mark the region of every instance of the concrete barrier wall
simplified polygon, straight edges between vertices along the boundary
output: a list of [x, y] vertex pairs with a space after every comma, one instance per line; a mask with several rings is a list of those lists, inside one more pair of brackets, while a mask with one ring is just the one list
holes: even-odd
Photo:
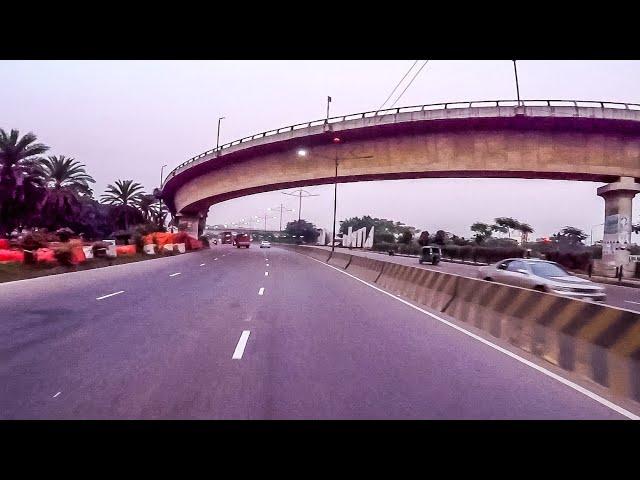
[[[569, 371], [575, 372], [608, 388], [615, 393], [640, 402], [640, 313], [590, 302], [575, 300], [556, 295], [435, 271], [356, 256], [352, 256], [336, 252], [330, 263], [343, 268], [347, 265], [347, 271], [355, 276], [422, 305], [445, 313]], [[302, 252], [315, 258], [328, 260], [329, 251], [301, 246]]]
[[385, 262], [374, 259], [353, 255], [350, 263], [346, 269], [349, 273], [363, 280], [373, 283], [375, 282], [381, 274]]
[[344, 253], [338, 252], [334, 252], [329, 258], [327, 262], [331, 265], [341, 268], [345, 268], [351, 263], [352, 256]]
[[457, 319], [470, 324], [567, 370], [581, 374], [621, 395], [640, 401], [640, 314], [626, 310], [526, 289], [460, 277], [457, 292], [446, 313]]
[[296, 251], [303, 254], [311, 257], [318, 260], [325, 262], [329, 259], [331, 252], [327, 250], [310, 247], [304, 246], [297, 246]]

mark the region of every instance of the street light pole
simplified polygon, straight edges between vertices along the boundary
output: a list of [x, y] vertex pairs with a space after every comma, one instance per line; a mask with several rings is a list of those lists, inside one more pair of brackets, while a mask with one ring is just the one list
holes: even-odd
[[[161, 198], [159, 199], [160, 203], [158, 220], [162, 222], [163, 199]], [[160, 185], [160, 189], [162, 188], [163, 178], [163, 169], [168, 165], [163, 165], [161, 168]]]
[[516, 60], [513, 60], [514, 69], [516, 85], [517, 93], [518, 106], [520, 106], [521, 102], [520, 100], [519, 87], [517, 71]]
[[224, 117], [219, 117], [218, 122], [217, 136], [216, 147], [216, 152], [219, 148], [219, 144], [220, 128], [221, 120], [226, 118]]
[[334, 187], [334, 206], [333, 213], [332, 236], [332, 254], [335, 250], [335, 228], [336, 222], [337, 200], [337, 184], [338, 162], [338, 151], [337, 144], [334, 148], [335, 154], [335, 164]]

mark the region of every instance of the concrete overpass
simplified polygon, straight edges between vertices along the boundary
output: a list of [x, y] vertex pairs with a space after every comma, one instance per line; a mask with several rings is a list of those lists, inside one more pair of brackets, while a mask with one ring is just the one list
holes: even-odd
[[[608, 102], [547, 100], [458, 102], [398, 108], [376, 112], [367, 112], [309, 122], [260, 133], [231, 142], [187, 160], [169, 174], [162, 187], [162, 195], [172, 213], [180, 217], [182, 225], [193, 231], [203, 229], [208, 209], [212, 205], [229, 199], [257, 193], [299, 186], [374, 180], [440, 177], [480, 177], [578, 180], [609, 183], [596, 192], [605, 199], [605, 260], [616, 263], [626, 262], [628, 255], [625, 244], [630, 243], [631, 201], [640, 188], [640, 105]], [[296, 154], [301, 147], [307, 151], [305, 157]]]

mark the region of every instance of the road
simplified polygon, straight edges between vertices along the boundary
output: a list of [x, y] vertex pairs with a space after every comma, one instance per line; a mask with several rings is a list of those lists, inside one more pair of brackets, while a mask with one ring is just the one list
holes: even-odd
[[619, 419], [627, 418], [595, 399], [409, 305], [321, 262], [282, 248], [238, 250], [223, 244], [208, 250], [172, 257], [0, 285], [0, 417], [4, 419]]
[[[398, 256], [391, 256], [369, 251], [338, 249], [342, 252], [369, 257], [375, 259], [407, 265], [469, 277], [476, 278], [477, 271], [480, 267], [472, 265], [449, 262], [441, 262], [436, 266], [428, 264], [419, 265], [418, 258]], [[640, 313], [640, 289], [631, 287], [621, 286], [606, 284], [601, 284], [607, 295], [607, 299], [604, 303], [609, 305], [634, 311]], [[316, 247], [325, 249], [330, 250], [330, 247]]]

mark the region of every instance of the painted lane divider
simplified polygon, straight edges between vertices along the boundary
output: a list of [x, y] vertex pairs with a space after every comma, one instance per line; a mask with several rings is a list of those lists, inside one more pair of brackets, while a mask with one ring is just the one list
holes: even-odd
[[640, 302], [625, 300], [625, 302], [629, 303], [636, 304], [640, 305]]
[[217, 256], [215, 259], [214, 257], [214, 260], [218, 260]]
[[269, 267], [269, 264], [267, 262], [266, 267]]
[[264, 293], [265, 288], [263, 287], [261, 287], [258, 292], [259, 293], [257, 294], [262, 296]]
[[173, 277], [176, 276], [181, 275], [181, 272], [175, 272], [177, 273], [170, 274], [169, 277]]
[[265, 273], [265, 276], [268, 276], [269, 272], [267, 270]]
[[53, 394], [53, 398], [55, 398], [61, 394], [61, 391], [57, 392], [54, 396]]
[[243, 354], [250, 334], [250, 330], [244, 330], [241, 335], [239, 339], [232, 357], [232, 359], [242, 359]]
[[205, 263], [202, 263], [199, 265], [200, 267], [205, 266]]
[[96, 300], [100, 300], [124, 293], [124, 291], [118, 291], [116, 292], [98, 297], [96, 297]]

